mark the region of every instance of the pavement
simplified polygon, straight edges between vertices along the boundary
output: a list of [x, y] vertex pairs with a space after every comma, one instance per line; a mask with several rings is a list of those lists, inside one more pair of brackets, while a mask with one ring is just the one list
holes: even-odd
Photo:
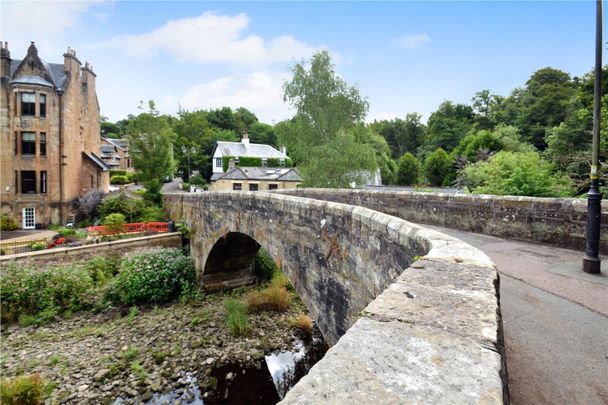
[[54, 236], [58, 232], [47, 230], [17, 230], [13, 231], [2, 231], [0, 234], [0, 243], [5, 242], [15, 243], [17, 242], [32, 241], [50, 238]]
[[424, 226], [458, 238], [478, 248], [488, 255], [496, 264], [500, 277], [500, 304], [502, 313], [511, 404], [517, 405], [538, 404], [608, 404], [608, 262], [604, 261], [601, 275], [591, 275], [581, 271], [583, 252], [503, 239], [439, 227], [424, 225]]

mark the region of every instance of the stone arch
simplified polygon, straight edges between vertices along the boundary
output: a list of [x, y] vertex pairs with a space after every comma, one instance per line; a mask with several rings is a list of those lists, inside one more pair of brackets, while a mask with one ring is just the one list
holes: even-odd
[[218, 239], [211, 249], [205, 261], [203, 273], [199, 278], [204, 288], [208, 290], [213, 290], [236, 287], [253, 283], [255, 280], [254, 268], [256, 255], [260, 247], [259, 243], [249, 235], [238, 232], [228, 232]]

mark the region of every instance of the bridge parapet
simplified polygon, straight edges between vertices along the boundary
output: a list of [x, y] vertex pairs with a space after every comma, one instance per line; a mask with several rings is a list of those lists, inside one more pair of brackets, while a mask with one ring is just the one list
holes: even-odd
[[[439, 193], [431, 192], [421, 192], [333, 189], [298, 189], [280, 193], [362, 206], [420, 224], [436, 225], [466, 231], [574, 249], [584, 250], [585, 244], [587, 213], [587, 199], [563, 198], [547, 198]], [[602, 212], [602, 227], [600, 249], [603, 254], [608, 252], [608, 204], [604, 202]]]
[[279, 194], [231, 192], [212, 192], [199, 194], [165, 194], [165, 205], [174, 220], [184, 219], [193, 227], [192, 252], [200, 280], [204, 279], [206, 264], [217, 241], [230, 233], [247, 235], [266, 248], [282, 267], [332, 347], [325, 356], [286, 396], [284, 403], [489, 403], [503, 403], [503, 370], [499, 306], [496, 293], [498, 281], [494, 265], [484, 253], [456, 239], [364, 207]]

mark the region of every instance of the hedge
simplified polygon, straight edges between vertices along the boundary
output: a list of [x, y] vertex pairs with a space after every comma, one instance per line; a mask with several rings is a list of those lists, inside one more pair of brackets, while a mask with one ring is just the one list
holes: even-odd
[[[236, 166], [249, 167], [262, 167], [262, 159], [254, 157], [239, 157], [238, 165], [237, 163]], [[293, 161], [289, 158], [285, 159], [285, 165], [281, 166], [279, 158], [267, 158], [267, 167], [293, 167]], [[226, 156], [221, 159], [223, 159], [223, 169], [225, 173], [228, 169], [230, 159], [236, 159], [232, 156]]]

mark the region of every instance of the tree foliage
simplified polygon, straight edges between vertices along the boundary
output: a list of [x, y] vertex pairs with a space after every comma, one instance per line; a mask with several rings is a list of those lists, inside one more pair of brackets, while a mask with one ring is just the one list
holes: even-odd
[[417, 183], [422, 171], [422, 165], [418, 159], [414, 155], [407, 151], [399, 160], [398, 167], [398, 185], [412, 185]]
[[442, 186], [449, 175], [453, 170], [453, 159], [447, 154], [445, 150], [438, 148], [425, 159], [424, 164], [424, 173], [429, 183], [434, 186]]

